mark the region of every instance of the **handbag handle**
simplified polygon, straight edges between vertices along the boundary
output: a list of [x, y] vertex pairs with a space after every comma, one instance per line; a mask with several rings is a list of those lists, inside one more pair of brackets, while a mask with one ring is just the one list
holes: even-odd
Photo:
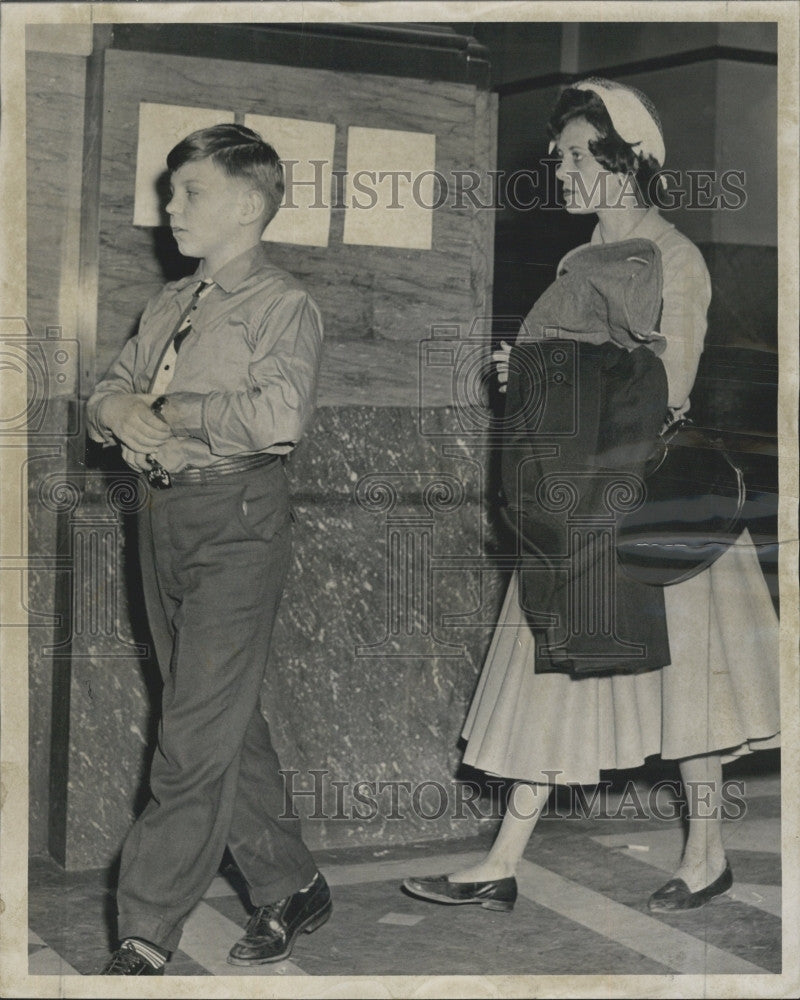
[[[655, 458], [649, 458], [645, 476], [649, 477], [656, 473], [661, 467], [665, 461], [669, 452], [669, 447], [672, 441], [679, 431], [688, 426], [693, 426], [693, 421], [687, 417], [679, 417], [666, 425], [658, 436], [658, 441], [660, 448], [660, 454]], [[652, 466], [650, 462], [656, 462]]]

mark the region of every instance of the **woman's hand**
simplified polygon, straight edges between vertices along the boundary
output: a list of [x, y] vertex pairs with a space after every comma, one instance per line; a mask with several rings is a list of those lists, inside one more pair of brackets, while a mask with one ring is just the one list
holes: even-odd
[[511, 347], [507, 342], [501, 340], [501, 348], [492, 353], [492, 358], [495, 363], [499, 385], [499, 391], [504, 394], [507, 390], [507, 384], [509, 376], [509, 359]]

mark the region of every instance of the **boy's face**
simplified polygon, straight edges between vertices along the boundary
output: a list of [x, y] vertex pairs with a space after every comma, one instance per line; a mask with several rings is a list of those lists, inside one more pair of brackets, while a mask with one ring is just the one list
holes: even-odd
[[226, 257], [242, 234], [239, 209], [241, 200], [247, 189], [241, 180], [229, 176], [209, 158], [185, 163], [171, 175], [171, 198], [166, 207], [172, 231], [181, 254], [189, 257], [202, 258], [213, 264]]

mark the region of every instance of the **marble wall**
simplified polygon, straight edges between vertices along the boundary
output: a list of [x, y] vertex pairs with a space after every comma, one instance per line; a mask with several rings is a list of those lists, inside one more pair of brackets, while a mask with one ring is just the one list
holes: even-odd
[[[84, 98], [86, 85], [86, 60], [81, 56], [30, 51], [27, 55], [27, 183], [29, 193], [27, 243], [28, 285], [28, 321], [35, 337], [43, 338], [48, 326], [61, 325], [67, 338], [76, 336], [81, 196]], [[64, 395], [75, 393], [76, 385], [53, 383], [49, 391]]]
[[[31, 51], [27, 52], [27, 158], [28, 214], [27, 241], [28, 285], [28, 328], [19, 344], [34, 363], [28, 366], [30, 408], [29, 412], [26, 473], [34, 484], [44, 472], [65, 472], [69, 464], [68, 451], [81, 431], [75, 410], [68, 401], [78, 395], [79, 349], [77, 338], [79, 253], [84, 101], [86, 85], [86, 58], [75, 54]], [[47, 851], [49, 806], [54, 663], [44, 648], [52, 644], [56, 575], [51, 565], [58, 557], [58, 529], [55, 515], [30, 505], [28, 518], [31, 571], [20, 581], [21, 609], [26, 608], [31, 630], [29, 673], [29, 710], [30, 744], [29, 845], [33, 854]], [[3, 447], [3, 477], [9, 480], [17, 476], [13, 466], [14, 449]], [[67, 364], [53, 364], [59, 351], [66, 351]], [[9, 608], [3, 616], [7, 624]]]

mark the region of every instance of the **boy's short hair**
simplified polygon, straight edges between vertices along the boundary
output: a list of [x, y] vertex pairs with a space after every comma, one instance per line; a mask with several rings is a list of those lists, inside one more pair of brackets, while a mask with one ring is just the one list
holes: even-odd
[[284, 182], [283, 167], [275, 149], [256, 132], [244, 126], [236, 124], [220, 124], [192, 132], [170, 151], [167, 157], [167, 166], [171, 174], [187, 163], [209, 158], [229, 176], [249, 181], [261, 192], [265, 199], [267, 208], [265, 225], [271, 221], [277, 212], [284, 194]]

